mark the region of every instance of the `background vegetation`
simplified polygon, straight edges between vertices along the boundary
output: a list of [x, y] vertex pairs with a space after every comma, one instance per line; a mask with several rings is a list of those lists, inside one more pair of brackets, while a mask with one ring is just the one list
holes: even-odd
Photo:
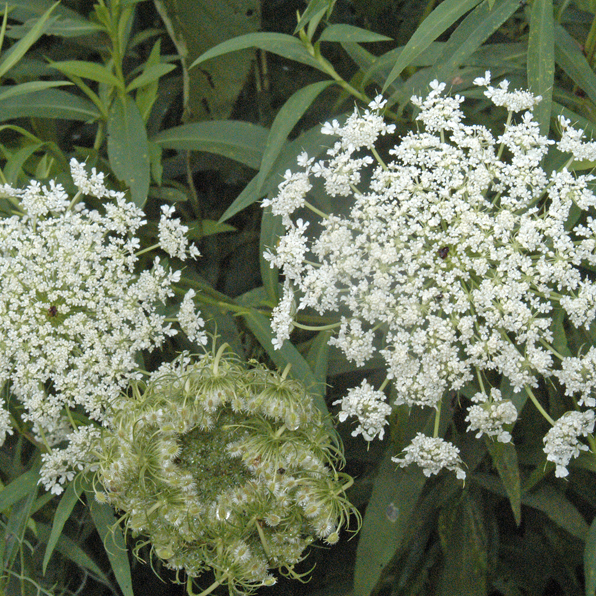
[[[326, 344], [327, 334], [299, 333], [279, 351], [272, 350], [269, 315], [279, 296], [277, 273], [261, 257], [264, 247], [274, 245], [282, 224], [259, 206], [259, 200], [274, 194], [283, 173], [304, 149], [312, 156], [323, 153], [328, 143], [319, 131], [321, 122], [348, 114], [383, 90], [399, 135], [412, 128], [411, 94], [424, 92], [433, 78], [447, 82], [452, 91], [474, 100], [469, 118], [499, 130], [498, 117], [471, 81], [488, 70], [544, 97], [534, 113], [543, 133], [557, 134], [554, 117], [562, 113], [593, 136], [596, 113], [596, 2], [592, 0], [310, 0], [116, 0], [93, 3], [84, 0], [10, 0], [2, 9], [0, 72], [0, 161], [2, 182], [20, 186], [35, 180], [57, 179], [70, 189], [67, 163], [73, 156], [106, 173], [111, 183], [144, 209], [151, 223], [144, 229], [148, 244], [155, 235], [160, 205], [174, 202], [204, 256], [184, 271], [182, 287], [197, 289], [207, 323], [241, 354], [283, 368], [291, 362], [291, 372], [317, 392], [322, 409], [364, 376], [374, 379], [379, 369], [356, 369]], [[282, 582], [262, 593], [324, 595], [548, 596], [596, 593], [595, 461], [590, 453], [575, 459], [568, 479], [556, 479], [541, 449], [545, 423], [530, 409], [525, 409], [513, 435], [516, 448], [464, 436], [465, 424], [457, 415], [449, 420], [449, 431], [469, 469], [465, 488], [447, 473], [429, 479], [416, 469], [400, 470], [390, 461], [429, 421], [428, 411], [396, 411], [388, 438], [371, 445], [351, 437], [349, 424], [338, 425], [346, 447], [347, 471], [358, 479], [349, 495], [365, 516], [361, 534], [332, 548], [313, 548], [303, 570], [315, 565], [310, 583]], [[115, 519], [111, 510], [79, 501], [84, 487], [76, 482], [59, 498], [38, 489], [39, 450], [21, 434], [10, 437], [0, 452], [0, 556], [4, 568], [0, 589], [4, 594], [167, 595], [184, 593], [160, 568], [161, 581], [148, 566], [127, 556], [121, 534], [108, 532]], [[554, 416], [567, 410], [564, 398], [545, 385], [539, 395]], [[145, 359], [148, 370], [187, 346], [179, 340]], [[594, 344], [594, 334], [568, 329], [566, 339], [571, 345]]]

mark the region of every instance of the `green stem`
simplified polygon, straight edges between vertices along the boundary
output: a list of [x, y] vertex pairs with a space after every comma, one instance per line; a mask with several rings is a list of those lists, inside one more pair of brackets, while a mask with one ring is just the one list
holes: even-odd
[[538, 410], [549, 423], [553, 426], [555, 425], [555, 422], [550, 416], [544, 409], [534, 394], [529, 386], [525, 386], [526, 392], [535, 406]]
[[314, 213], [318, 215], [322, 218], [324, 219], [328, 219], [330, 217], [307, 201], [305, 201], [305, 207], [306, 207]]
[[433, 434], [433, 438], [437, 438], [439, 434], [439, 430], [440, 420], [442, 401], [439, 401], [438, 405], [437, 405], [434, 424]]
[[301, 324], [294, 320], [293, 325], [297, 328], [310, 331], [321, 331], [333, 329], [340, 327], [341, 323], [338, 322], [326, 325], [320, 326], [315, 326], [305, 325]]
[[139, 251], [140, 252], [135, 253], [135, 256], [138, 257], [142, 255], [152, 251], [160, 247], [160, 246], [159, 242], [155, 244]]

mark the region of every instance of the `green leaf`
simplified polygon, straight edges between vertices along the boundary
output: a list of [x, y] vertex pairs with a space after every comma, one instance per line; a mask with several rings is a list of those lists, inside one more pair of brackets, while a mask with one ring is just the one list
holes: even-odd
[[531, 7], [530, 16], [530, 31], [528, 45], [528, 56], [527, 60], [529, 89], [535, 95], [539, 95], [543, 98], [538, 105], [533, 108], [534, 119], [540, 124], [540, 135], [547, 136], [550, 128], [550, 122], [555, 66], [554, 43], [554, 25], [552, 0], [534, 0]]
[[212, 121], [188, 124], [168, 129], [157, 134], [151, 140], [164, 148], [200, 151], [222, 155], [255, 169], [259, 168], [266, 145], [268, 129], [251, 123], [238, 121]]
[[291, 363], [290, 376], [301, 381], [312, 396], [316, 405], [324, 416], [328, 417], [328, 410], [324, 399], [325, 388], [313, 373], [307, 362], [292, 344], [286, 340], [280, 349], [275, 349], [272, 342], [274, 337], [269, 319], [252, 308], [242, 315], [251, 331], [277, 367], [282, 370]]
[[23, 181], [24, 174], [23, 167], [30, 157], [43, 147], [43, 142], [29, 144], [17, 151], [8, 157], [4, 169], [4, 175], [8, 184], [16, 185]]
[[[326, 150], [328, 146], [328, 138], [321, 134], [319, 126], [315, 126], [291, 142], [284, 145], [280, 155], [273, 167], [261, 190], [257, 192], [257, 175], [253, 178], [218, 221], [223, 222], [261, 198], [272, 193], [276, 193], [278, 185], [283, 179], [283, 174], [288, 168], [295, 169], [297, 156], [304, 151], [311, 157], [315, 157]], [[338, 118], [341, 124], [344, 119]]]
[[519, 9], [519, 0], [497, 0], [492, 9], [485, 3], [480, 4], [464, 19], [451, 36], [449, 40], [445, 45], [441, 57], [438, 62], [429, 72], [427, 78], [428, 82], [437, 79], [441, 81], [447, 80], [459, 67], [463, 63], [515, 12]]
[[91, 493], [87, 493], [87, 500], [93, 521], [102, 541], [118, 584], [125, 596], [134, 596], [132, 586], [132, 581], [128, 553], [121, 528], [118, 524], [110, 506], [106, 504], [99, 504], [95, 499]]
[[342, 24], [336, 24], [327, 27], [319, 37], [318, 41], [337, 42], [356, 42], [360, 43], [367, 42], [371, 42], [392, 41], [392, 38], [364, 29], [350, 25]]
[[584, 551], [584, 565], [585, 587], [585, 592], [586, 596], [594, 596], [596, 589], [596, 517], [592, 522], [587, 535]]
[[36, 492], [39, 479], [39, 464], [18, 477], [0, 491], [0, 512], [3, 512], [23, 498], [31, 493]]
[[467, 12], [473, 9], [482, 0], [446, 0], [436, 7], [416, 30], [402, 51], [387, 78], [383, 87], [383, 93], [389, 86], [414, 59], [419, 55], [433, 42]]
[[[63, 5], [59, 4], [53, 12], [58, 18], [50, 20], [44, 31], [46, 35], [55, 35], [65, 37], [73, 37], [92, 34], [101, 30], [100, 26], [87, 20], [75, 11]], [[43, 16], [44, 12], [52, 8], [53, 4], [50, 0], [10, 0], [10, 17], [23, 23], [22, 27], [12, 27], [9, 35], [18, 34], [23, 30], [30, 30]], [[24, 34], [18, 38], [23, 38]]]
[[56, 2], [36, 21], [33, 27], [29, 30], [27, 34], [11, 47], [8, 51], [4, 52], [0, 60], [0, 78], [4, 77], [9, 70], [22, 59], [29, 50], [33, 44], [37, 42], [44, 33], [50, 22], [50, 15], [60, 2]]
[[328, 330], [318, 332], [312, 342], [306, 355], [306, 360], [313, 372], [314, 376], [318, 379], [321, 384], [325, 384], [327, 377], [328, 370], [329, 340], [332, 335], [332, 331]]
[[279, 271], [266, 260], [263, 255], [266, 250], [274, 247], [285, 230], [283, 225], [281, 216], [273, 216], [270, 206], [263, 210], [261, 225], [259, 251], [259, 257], [261, 277], [267, 294], [271, 301], [276, 304], [279, 299], [278, 285], [279, 279]]
[[261, 190], [263, 183], [270, 172], [273, 165], [279, 156], [282, 147], [285, 143], [291, 131], [319, 94], [331, 85], [334, 81], [324, 81], [305, 86], [292, 95], [281, 108], [275, 118], [268, 136], [257, 179], [257, 194]]
[[133, 90], [147, 85], [155, 81], [176, 68], [174, 64], [161, 63], [145, 68], [142, 74], [135, 78], [126, 88], [126, 92], [128, 93]]
[[188, 61], [222, 43], [240, 36], [258, 31], [261, 27], [261, 0], [175, 0], [153, 0], [155, 5], [178, 52], [184, 73], [183, 105], [186, 121], [223, 120], [230, 118], [234, 105], [252, 70], [255, 52], [251, 50], [219, 56], [210, 62], [190, 71], [186, 68]]
[[2, 561], [3, 564], [2, 569], [8, 569], [12, 566], [18, 551], [21, 547], [28, 522], [32, 514], [32, 509], [36, 499], [38, 490], [37, 482], [29, 491], [29, 492], [13, 505], [8, 518], [5, 529], [5, 538], [3, 546]]
[[300, 17], [297, 25], [294, 31], [295, 34], [306, 26], [311, 20], [316, 18], [321, 11], [327, 11], [327, 16], [329, 17], [336, 0], [310, 0], [307, 7]]
[[296, 38], [288, 34], [269, 32], [262, 32], [258, 33], [253, 33], [234, 38], [220, 44], [204, 53], [191, 64], [190, 69], [212, 58], [243, 49], [255, 47], [307, 65], [325, 72], [323, 68], [308, 52], [303, 44]]
[[559, 491], [549, 484], [542, 484], [536, 489], [522, 496], [522, 502], [545, 513], [550, 519], [573, 536], [585, 541], [588, 531], [588, 527], [583, 517], [574, 505]]
[[464, 492], [453, 508], [449, 521], [449, 528], [443, 537], [444, 563], [440, 583], [439, 596], [485, 596], [487, 592], [487, 538], [479, 506], [470, 496], [468, 492]]
[[19, 118], [40, 117], [81, 121], [93, 121], [99, 118], [99, 112], [92, 102], [85, 99], [57, 89], [48, 89], [27, 94], [27, 95], [0, 100], [0, 121]]
[[374, 481], [372, 493], [364, 518], [358, 544], [354, 580], [354, 596], [368, 596], [376, 586], [384, 569], [399, 549], [409, 526], [409, 522], [427, 479], [419, 468], [413, 466], [405, 469], [397, 468], [397, 464], [391, 461], [391, 451], [387, 450]]
[[[95, 562], [76, 542], [66, 535], [57, 535], [55, 543], [55, 550], [78, 566], [87, 569], [98, 579], [107, 586], [112, 587], [111, 583], [101, 569]], [[36, 521], [36, 526], [39, 540], [47, 544], [46, 553], [49, 546], [49, 541], [53, 532], [47, 524]], [[44, 575], [45, 573], [45, 564], [44, 566]]]
[[100, 64], [93, 62], [74, 60], [69, 61], [55, 62], [50, 62], [51, 66], [66, 75], [88, 79], [114, 87], [123, 91], [123, 83], [107, 68]]
[[62, 533], [63, 528], [79, 498], [83, 490], [81, 483], [77, 482], [71, 482], [67, 487], [62, 497], [54, 515], [54, 519], [52, 527], [46, 540], [47, 544], [42, 566], [43, 572], [45, 575], [47, 565], [59, 539]]
[[586, 58], [583, 54], [578, 44], [572, 36], [560, 25], [556, 24], [554, 28], [555, 52], [556, 62], [565, 72], [588, 96], [592, 102], [596, 104], [596, 76]]
[[16, 96], [23, 95], [42, 90], [55, 87], [72, 85], [72, 83], [65, 81], [33, 81], [25, 83], [9, 86], [3, 86], [0, 90], [0, 101]]
[[149, 149], [145, 125], [138, 108], [133, 99], [128, 96], [118, 96], [113, 102], [110, 110], [107, 129], [108, 135], [108, 155], [111, 166], [116, 176], [127, 184], [131, 192], [132, 201], [138, 206], [142, 208], [146, 201], [148, 193], [150, 178], [150, 164]]
[[516, 447], [511, 443], [502, 443], [486, 437], [485, 443], [505, 488], [508, 497], [510, 502], [515, 521], [518, 526], [521, 522], [521, 487]]

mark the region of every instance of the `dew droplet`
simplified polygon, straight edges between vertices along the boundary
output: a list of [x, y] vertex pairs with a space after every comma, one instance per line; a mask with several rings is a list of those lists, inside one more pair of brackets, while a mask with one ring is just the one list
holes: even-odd
[[386, 515], [387, 519], [393, 523], [397, 521], [399, 514], [399, 508], [392, 502], [387, 506], [386, 511]]

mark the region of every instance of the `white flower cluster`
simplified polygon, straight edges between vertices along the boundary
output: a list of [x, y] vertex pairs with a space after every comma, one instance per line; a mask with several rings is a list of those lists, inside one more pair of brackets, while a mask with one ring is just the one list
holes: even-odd
[[444, 468], [455, 472], [458, 479], [465, 480], [466, 474], [463, 468], [463, 463], [460, 457], [458, 448], [446, 441], [437, 437], [429, 437], [419, 432], [412, 441], [404, 450], [404, 454], [403, 458], [395, 457], [390, 458], [396, 463], [403, 467], [407, 466], [413, 463], [418, 465], [426, 476], [437, 474]]
[[[356, 111], [343, 126], [335, 121], [323, 126], [322, 132], [340, 137], [324, 158], [317, 161], [302, 153], [297, 174], [287, 171], [278, 196], [265, 202], [287, 227], [277, 246], [265, 252], [265, 258], [285, 275], [284, 295], [272, 314], [277, 348], [289, 337], [296, 312], [309, 308], [321, 314], [334, 311], [340, 315], [339, 329], [331, 342], [360, 367], [378, 353], [383, 357], [399, 404], [437, 407], [446, 391], [459, 391], [478, 374], [505, 377], [516, 391], [537, 386], [539, 378], [556, 375], [571, 393], [581, 392], [584, 405], [593, 405], [594, 358], [582, 360], [589, 373], [564, 359], [559, 369], [559, 356], [552, 348], [552, 318], [555, 310], [563, 311], [573, 325], [588, 327], [596, 317], [596, 284], [580, 266], [596, 264], [596, 221], [590, 218], [571, 229], [567, 223], [571, 207], [586, 210], [596, 206], [591, 175], [578, 175], [565, 168], [549, 173], [540, 164], [554, 142], [542, 136], [530, 110], [541, 99], [526, 91], [509, 91], [506, 80], [496, 88], [490, 85], [490, 72], [475, 81], [496, 106], [504, 106], [510, 113], [503, 133], [496, 138], [484, 125], [465, 125], [461, 96], [445, 97], [445, 84], [434, 81], [426, 98], [413, 97], [423, 130], [405, 135], [391, 150], [386, 164], [373, 146], [380, 136], [393, 132], [378, 112], [385, 103], [378, 97], [361, 117]], [[469, 428], [505, 441], [511, 437], [501, 426], [516, 421], [513, 405], [487, 396], [483, 404], [470, 408]], [[556, 148], [572, 154], [572, 159], [596, 159], [596, 144], [583, 142], [582, 135], [561, 118], [563, 136]], [[306, 196], [317, 187], [314, 178], [321, 178], [328, 196], [337, 198], [337, 213], [323, 214]], [[351, 393], [345, 411], [358, 413]], [[307, 208], [318, 215], [316, 222], [306, 221]]]
[[571, 459], [577, 457], [581, 451], [589, 451], [588, 446], [579, 442], [578, 438], [587, 436], [594, 432], [595, 416], [594, 410], [588, 410], [584, 412], [573, 411], [567, 412], [556, 421], [554, 426], [550, 429], [544, 438], [545, 445], [544, 450], [547, 455], [547, 460], [555, 463], [556, 467], [555, 473], [556, 477], [566, 477], [568, 473], [567, 467]]
[[384, 436], [384, 426], [388, 423], [387, 417], [391, 412], [391, 407], [385, 403], [386, 397], [382, 391], [376, 390], [364, 379], [360, 387], [350, 389], [346, 397], [333, 403], [333, 405], [341, 404], [342, 408], [339, 414], [340, 423], [344, 421], [350, 416], [356, 416], [360, 425], [352, 432], [352, 436], [362, 435], [365, 440], [370, 441], [377, 437], [382, 440]]
[[[165, 338], [176, 333], [158, 309], [173, 293], [172, 284], [179, 280], [181, 273], [167, 270], [156, 256], [151, 270], [134, 273], [140, 243], [135, 233], [145, 223], [142, 211], [125, 199], [123, 193], [108, 190], [103, 184], [103, 175], [95, 172], [88, 176], [82, 164], [72, 159], [71, 172], [79, 193], [71, 200], [60, 185], [52, 183], [47, 188], [34, 181], [24, 190], [3, 186], [0, 192], [12, 205], [14, 215], [0, 220], [0, 277], [2, 289], [0, 304], [0, 384], [6, 387], [24, 422], [31, 426], [34, 435], [48, 447], [56, 449], [72, 436], [73, 428], [66, 422], [68, 411], [78, 407], [90, 418], [102, 423], [107, 406], [115, 400], [131, 379], [138, 377], [137, 351], [158, 347]], [[57, 463], [76, 456], [80, 449], [70, 446], [60, 454], [45, 455], [46, 469], [41, 473], [47, 488], [60, 493], [61, 487], [56, 481], [68, 480], [68, 472], [61, 472]], [[102, 198], [102, 212], [88, 209], [77, 200], [83, 193]], [[7, 410], [0, 409], [0, 440], [10, 431], [10, 421]], [[199, 321], [195, 321], [193, 331], [198, 336]]]
[[495, 388], [491, 388], [490, 393], [490, 397], [481, 392], [477, 393], [471, 400], [479, 405], [474, 405], [469, 408], [466, 420], [469, 424], [468, 431], [478, 431], [475, 438], [480, 438], [484, 433], [488, 436], [495, 436], [498, 441], [505, 443], [511, 441], [511, 434], [502, 427], [505, 425], [513, 425], [517, 419], [517, 409], [511, 401], [502, 399], [501, 391]]

